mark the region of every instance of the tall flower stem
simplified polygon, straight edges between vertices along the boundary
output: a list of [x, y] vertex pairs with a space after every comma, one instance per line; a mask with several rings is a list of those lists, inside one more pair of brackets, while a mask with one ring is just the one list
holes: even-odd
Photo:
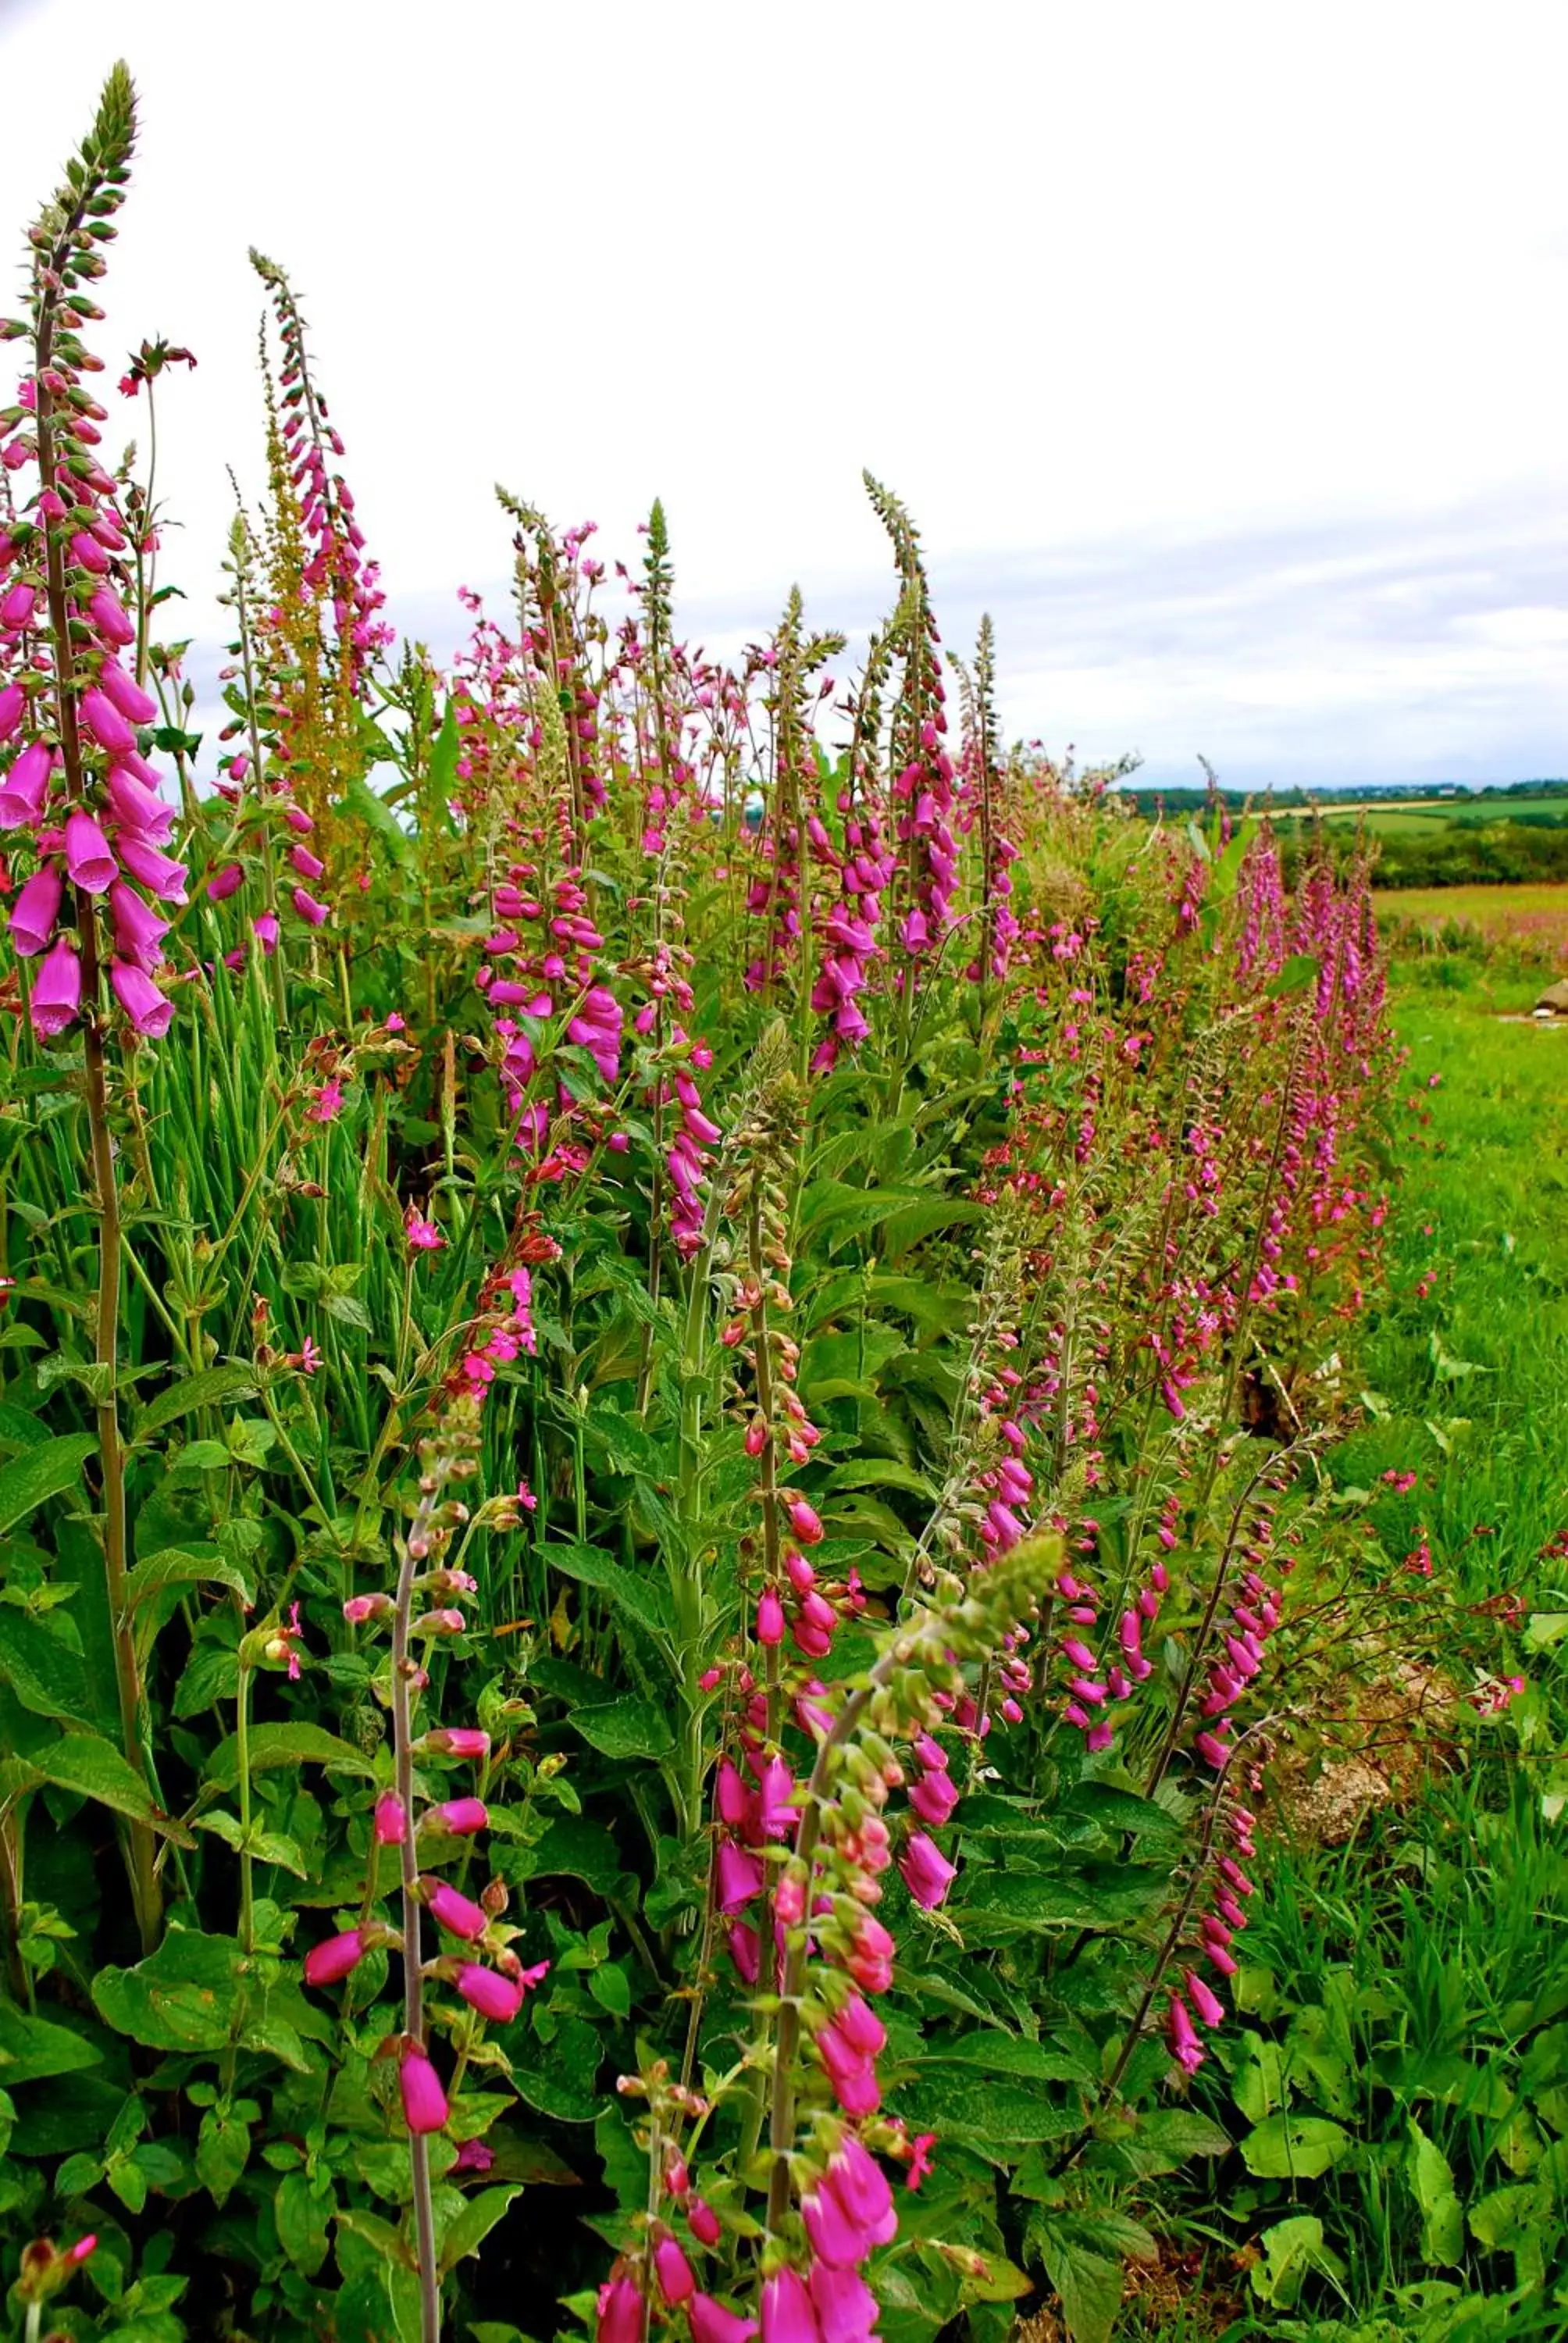
[[[102, 979], [95, 915], [90, 898], [77, 890], [76, 916], [83, 967], [85, 1091], [98, 1227], [95, 1348], [95, 1399], [103, 1498], [103, 1550], [123, 1748], [127, 1761], [145, 1783], [149, 1779], [139, 1733], [142, 1701], [139, 1666], [126, 1598], [127, 1534], [124, 1460], [116, 1388], [120, 1293], [121, 1229], [102, 1019]], [[64, 555], [58, 528], [46, 528], [46, 594], [53, 646], [56, 722], [69, 799], [76, 807], [85, 803], [85, 792], [73, 675], [73, 653]], [[150, 1952], [158, 1941], [162, 1894], [156, 1871], [156, 1836], [148, 1822], [132, 1819], [128, 1825], [130, 1885], [143, 1952]], [[55, 488], [57, 463], [51, 389], [55, 297], [47, 290], [41, 301], [36, 342], [36, 419], [39, 475], [46, 491]]]
[[[404, 1817], [400, 1851], [402, 1956], [404, 1980], [404, 2031], [408, 2042], [424, 2048], [422, 1919], [416, 1835], [411, 1677], [418, 1672], [409, 1654], [409, 1632], [415, 1577], [428, 1547], [429, 1527], [439, 1498], [439, 1470], [431, 1473], [400, 1552], [392, 1633], [391, 1678], [396, 1789]], [[410, 2167], [418, 2267], [421, 2343], [439, 2343], [441, 2318], [428, 2144], [426, 2135], [410, 2131]]]

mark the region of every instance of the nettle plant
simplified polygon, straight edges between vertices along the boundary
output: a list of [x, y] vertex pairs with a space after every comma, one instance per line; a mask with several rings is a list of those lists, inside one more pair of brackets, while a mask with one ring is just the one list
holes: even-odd
[[[134, 95], [123, 70], [33, 238], [16, 401], [0, 413], [0, 743], [5, 1074], [0, 1109], [0, 1850], [2, 2207], [25, 2334], [507, 2339], [563, 2331], [804, 2343], [1007, 2334], [1018, 2303], [1049, 2288], [1079, 2338], [1107, 2335], [1166, 2173], [1229, 2142], [1183, 2101], [1240, 1960], [1292, 1584], [1320, 1534], [1313, 1459], [1339, 1406], [1336, 1357], [1377, 1279], [1392, 1059], [1364, 870], [1313, 866], [1288, 898], [1266, 826], [1143, 827], [1108, 784], [1000, 742], [989, 625], [970, 666], [943, 659], [915, 528], [878, 483], [899, 598], [852, 679], [792, 594], [774, 635], [727, 669], [678, 639], [667, 519], [656, 504], [633, 568], [507, 494], [511, 585], [450, 666], [393, 640], [290, 280], [263, 257], [266, 497], [233, 520], [216, 761], [158, 580], [159, 506], [133, 450], [110, 469], [93, 300], [130, 166]], [[188, 351], [144, 341], [119, 387], [146, 407]]]

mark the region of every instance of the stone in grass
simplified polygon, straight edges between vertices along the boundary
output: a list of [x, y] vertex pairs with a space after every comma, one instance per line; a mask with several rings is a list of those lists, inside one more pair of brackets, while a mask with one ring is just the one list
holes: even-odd
[[1542, 1017], [1556, 1017], [1568, 1018], [1568, 978], [1551, 984], [1539, 998], [1535, 1005], [1534, 1015]]

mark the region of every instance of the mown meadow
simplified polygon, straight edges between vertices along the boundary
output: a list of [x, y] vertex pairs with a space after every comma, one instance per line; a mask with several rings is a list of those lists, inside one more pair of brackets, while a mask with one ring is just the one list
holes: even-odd
[[132, 167], [135, 94], [123, 68], [32, 235], [0, 438], [0, 2219], [17, 2336], [637, 2343], [983, 2343], [1142, 2332], [1458, 2336], [1561, 2331], [1568, 2049], [1560, 1918], [1563, 1254], [1552, 1035], [1503, 1026], [1422, 966], [1390, 990], [1365, 854], [1296, 856], [1251, 817], [1146, 822], [1111, 783], [1000, 740], [990, 627], [960, 657], [942, 645], [915, 522], [868, 476], [890, 548], [890, 611], [860, 659], [790, 592], [774, 631], [727, 665], [683, 639], [671, 532], [658, 503], [624, 558], [499, 491], [511, 575], [447, 665], [397, 638], [287, 269], [256, 253], [266, 498], [234, 510], [218, 710], [199, 708], [167, 521], [127, 433], [177, 429], [186, 348], [153, 341], [114, 357], [99, 302]]

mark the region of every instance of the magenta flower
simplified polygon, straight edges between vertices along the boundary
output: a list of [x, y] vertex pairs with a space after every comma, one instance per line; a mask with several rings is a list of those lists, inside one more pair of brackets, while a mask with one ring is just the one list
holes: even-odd
[[479, 1964], [469, 1963], [461, 1967], [456, 1980], [457, 1993], [480, 2015], [492, 2022], [508, 2023], [516, 2017], [524, 1999], [524, 1986], [519, 1983]]
[[689, 2299], [687, 2307], [692, 2343], [749, 2343], [758, 2334], [757, 2320], [729, 2310], [708, 2295], [697, 2292]]
[[759, 1894], [764, 1883], [764, 1868], [759, 1857], [736, 1845], [732, 1840], [725, 1839], [719, 1845], [718, 1867], [719, 1910], [727, 1915], [736, 1913]]
[[695, 2278], [689, 2262], [675, 2237], [667, 2233], [659, 2237], [654, 2247], [654, 2267], [660, 2291], [667, 2303], [677, 2304], [689, 2300], [695, 2292]]
[[410, 1211], [405, 1224], [406, 1237], [410, 1249], [417, 1251], [432, 1251], [444, 1248], [447, 1242], [436, 1224]]
[[922, 1832], [912, 1832], [900, 1859], [900, 1870], [912, 1898], [925, 1909], [933, 1909], [944, 1903], [957, 1867], [947, 1861], [932, 1840]]
[[158, 713], [156, 703], [112, 658], [105, 658], [100, 669], [99, 682], [105, 695], [119, 713], [132, 724], [147, 725], [156, 722]]
[[793, 1532], [802, 1545], [811, 1546], [820, 1543], [824, 1535], [823, 1524], [814, 1508], [802, 1497], [796, 1496], [789, 1500], [787, 1510]]
[[297, 887], [292, 891], [291, 899], [296, 911], [312, 926], [320, 927], [328, 918], [328, 907], [309, 895], [303, 887]]
[[472, 1796], [446, 1802], [433, 1808], [430, 1813], [446, 1831], [457, 1835], [471, 1835], [487, 1827], [489, 1816], [485, 1804], [478, 1797]]
[[136, 629], [128, 618], [117, 597], [106, 584], [96, 588], [87, 603], [88, 613], [101, 638], [117, 649], [127, 649], [136, 641]]
[[487, 1925], [487, 1916], [478, 1904], [465, 1896], [447, 1882], [426, 1876], [421, 1883], [427, 1906], [439, 1926], [454, 1936], [472, 1941], [483, 1935]]
[[269, 955], [276, 950], [279, 933], [279, 924], [276, 914], [265, 910], [252, 921], [252, 930], [261, 944], [265, 954]]
[[82, 984], [80, 961], [72, 944], [63, 936], [57, 940], [44, 960], [31, 990], [30, 1014], [34, 1030], [42, 1036], [52, 1037], [63, 1031], [79, 1014]]
[[398, 2078], [406, 2122], [411, 2134], [427, 2135], [442, 2129], [449, 2117], [448, 2102], [436, 2069], [425, 2052], [411, 2047], [404, 2052]]
[[303, 880], [314, 882], [324, 875], [326, 866], [322, 860], [301, 844], [290, 849], [289, 861], [297, 875]]
[[[401, 1799], [394, 1792], [387, 1792], [379, 1797], [375, 1807], [373, 1827], [376, 1843], [384, 1845], [397, 1845], [403, 1841], [406, 1826], [406, 1812]], [[346, 1618], [354, 1603], [370, 1604], [374, 1597], [359, 1597], [344, 1605]]]
[[237, 891], [245, 881], [244, 866], [238, 862], [231, 862], [221, 869], [207, 881], [206, 890], [209, 899], [216, 903], [226, 900]]
[[1190, 1970], [1185, 1976], [1186, 1993], [1202, 2023], [1211, 2028], [1222, 2025], [1225, 2017], [1223, 2006], [1201, 1976]]
[[103, 689], [95, 687], [85, 691], [80, 701], [79, 713], [82, 725], [99, 747], [112, 756], [136, 749], [136, 739], [133, 728]]
[[815, 2264], [809, 2281], [811, 2301], [818, 2318], [821, 2343], [874, 2343], [879, 2312], [875, 2296], [854, 2268], [830, 2266], [825, 2259]]
[[770, 1586], [765, 1589], [759, 1602], [756, 1626], [757, 1642], [768, 1647], [775, 1647], [782, 1643], [785, 1633], [785, 1620], [781, 1598], [777, 1589]]
[[123, 880], [116, 880], [108, 890], [108, 901], [114, 923], [116, 947], [119, 953], [149, 972], [163, 962], [162, 940], [170, 923], [157, 916]]
[[361, 1931], [356, 1929], [335, 1936], [315, 1946], [306, 1956], [303, 1966], [305, 1983], [314, 1986], [322, 1986], [340, 1981], [357, 1966], [367, 1949]]
[[959, 1801], [959, 1790], [947, 1771], [933, 1771], [922, 1775], [910, 1790], [910, 1802], [923, 1821], [934, 1827], [940, 1827], [947, 1822]]
[[1194, 2029], [1183, 1999], [1179, 1994], [1171, 1996], [1169, 2012], [1169, 2043], [1173, 2056], [1188, 2074], [1195, 2074], [1203, 2062], [1206, 2054]]
[[110, 983], [117, 1002], [138, 1033], [149, 1038], [159, 1038], [166, 1031], [174, 1014], [174, 1004], [144, 970], [133, 961], [116, 958], [110, 963]]
[[693, 2195], [686, 2207], [688, 2224], [696, 2241], [709, 2249], [717, 2246], [721, 2235], [721, 2226], [717, 2216], [702, 2197]]
[[645, 2321], [643, 2298], [634, 2279], [623, 2273], [608, 2279], [599, 2289], [596, 2306], [595, 2343], [643, 2343]]
[[490, 2170], [495, 2161], [495, 2151], [480, 2139], [472, 2138], [463, 2143], [450, 2169], [454, 2175], [473, 2172], [482, 2176]]
[[487, 1732], [475, 1728], [437, 1728], [425, 1736], [424, 1746], [433, 1754], [474, 1760], [484, 1759], [490, 1751], [490, 1737]]
[[37, 823], [42, 814], [47, 794], [55, 751], [43, 742], [34, 742], [22, 749], [0, 781], [0, 830], [13, 830]]
[[96, 820], [89, 814], [76, 808], [67, 815], [64, 831], [67, 872], [75, 884], [88, 893], [104, 892], [116, 876], [117, 867], [114, 855]]
[[57, 867], [50, 863], [35, 873], [21, 889], [9, 914], [9, 931], [15, 950], [22, 957], [34, 957], [45, 950], [54, 935], [63, 891], [63, 880]]
[[311, 1105], [307, 1111], [307, 1120], [324, 1124], [333, 1121], [341, 1111], [343, 1104], [343, 1091], [341, 1081], [335, 1077], [330, 1078], [320, 1086]]
[[761, 2296], [761, 2343], [821, 2343], [820, 2331], [806, 2283], [795, 2270], [787, 2267], [779, 2269], [764, 2282]]
[[116, 841], [121, 863], [129, 873], [162, 900], [185, 901], [187, 874], [186, 866], [166, 856], [148, 841], [121, 830]]
[[871, 2243], [862, 2225], [854, 2219], [831, 2190], [824, 2188], [806, 2192], [801, 2200], [801, 2215], [813, 2251], [821, 2262], [844, 2269], [856, 2269], [871, 2250]]
[[0, 689], [0, 746], [4, 745], [19, 728], [26, 707], [26, 696], [19, 684], [12, 683]]

